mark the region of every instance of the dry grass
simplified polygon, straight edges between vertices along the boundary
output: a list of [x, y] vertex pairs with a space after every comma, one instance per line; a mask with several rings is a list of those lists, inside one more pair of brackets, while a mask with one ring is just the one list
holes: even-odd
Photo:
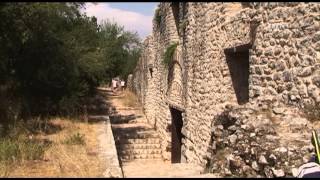
[[[49, 122], [62, 128], [61, 130], [51, 134], [41, 133], [33, 136], [36, 139], [47, 139], [53, 143], [45, 151], [43, 159], [39, 160], [25, 160], [21, 162], [14, 162], [10, 164], [0, 164], [0, 176], [3, 177], [101, 177], [106, 167], [103, 166], [103, 161], [98, 156], [98, 143], [96, 131], [98, 124], [90, 124], [81, 122], [77, 122], [64, 119], [53, 119]], [[72, 135], [78, 133], [84, 135], [85, 144], [81, 145], [73, 145], [62, 143]]]
[[124, 106], [131, 107], [135, 107], [140, 106], [137, 96], [132, 92], [128, 90], [125, 90], [123, 93], [123, 95], [122, 102]]

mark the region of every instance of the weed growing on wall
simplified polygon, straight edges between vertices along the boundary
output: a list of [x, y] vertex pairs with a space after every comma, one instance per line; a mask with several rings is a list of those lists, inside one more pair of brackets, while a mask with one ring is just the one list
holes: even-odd
[[184, 32], [184, 31], [188, 24], [188, 21], [187, 20], [183, 20], [179, 25], [179, 31], [180, 33]]
[[173, 56], [176, 49], [178, 45], [177, 41], [176, 43], [174, 43], [168, 46], [164, 54], [163, 64], [167, 67], [169, 67], [172, 62]]
[[158, 7], [155, 11], [154, 19], [157, 24], [158, 28], [159, 27], [161, 22], [161, 17], [160, 10]]

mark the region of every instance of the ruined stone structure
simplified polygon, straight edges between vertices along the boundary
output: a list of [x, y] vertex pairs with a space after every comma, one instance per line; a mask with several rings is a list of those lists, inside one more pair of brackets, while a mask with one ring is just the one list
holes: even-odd
[[[250, 107], [254, 109], [265, 108], [302, 107], [306, 104], [320, 103], [320, 3], [196, 3], [188, 2], [186, 3], [160, 3], [158, 12], [153, 23], [153, 31], [144, 42], [143, 52], [133, 75], [129, 80], [130, 87], [139, 97], [149, 122], [155, 127], [163, 139], [161, 144], [163, 157], [168, 160], [198, 163], [204, 166], [208, 163], [207, 159], [212, 155], [208, 152], [211, 146], [212, 127], [216, 118], [229, 107]], [[162, 61], [167, 48], [174, 43], [178, 44], [168, 68]]]

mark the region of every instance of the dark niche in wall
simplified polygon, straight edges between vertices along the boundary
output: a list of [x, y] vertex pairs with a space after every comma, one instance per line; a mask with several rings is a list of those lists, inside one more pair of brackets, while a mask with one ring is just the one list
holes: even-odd
[[243, 45], [231, 48], [225, 49], [225, 55], [232, 81], [233, 88], [235, 92], [237, 100], [237, 101], [239, 105], [247, 103], [249, 100], [249, 49], [251, 49], [252, 45], [250, 44], [246, 44], [244, 45]]
[[177, 31], [179, 30], [179, 2], [172, 2], [171, 5], [172, 10], [174, 18]]
[[177, 109], [173, 108], [170, 107], [171, 117], [172, 117], [171, 132], [171, 163], [181, 163], [181, 152], [182, 140], [183, 136], [181, 132], [183, 124], [182, 117], [182, 112]]
[[153, 64], [149, 64], [148, 67], [150, 73], [151, 79], [153, 76]]
[[251, 2], [241, 2], [242, 8], [251, 8], [252, 7]]

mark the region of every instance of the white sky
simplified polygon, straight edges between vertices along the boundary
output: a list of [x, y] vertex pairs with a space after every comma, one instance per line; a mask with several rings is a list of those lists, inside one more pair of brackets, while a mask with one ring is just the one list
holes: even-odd
[[[146, 15], [145, 13], [141, 13], [134, 11], [125, 10], [117, 8], [110, 7], [110, 3], [86, 3], [86, 9], [85, 11], [88, 16], [96, 16], [99, 24], [102, 20], [110, 19], [109, 20], [117, 22], [120, 25], [124, 26], [125, 30], [133, 31], [134, 32], [138, 32], [139, 35], [141, 39], [143, 39], [152, 32], [152, 24], [153, 14], [151, 15]], [[124, 4], [128, 4], [129, 7], [131, 3], [122, 3]], [[155, 6], [153, 10], [155, 10], [156, 6]]]

